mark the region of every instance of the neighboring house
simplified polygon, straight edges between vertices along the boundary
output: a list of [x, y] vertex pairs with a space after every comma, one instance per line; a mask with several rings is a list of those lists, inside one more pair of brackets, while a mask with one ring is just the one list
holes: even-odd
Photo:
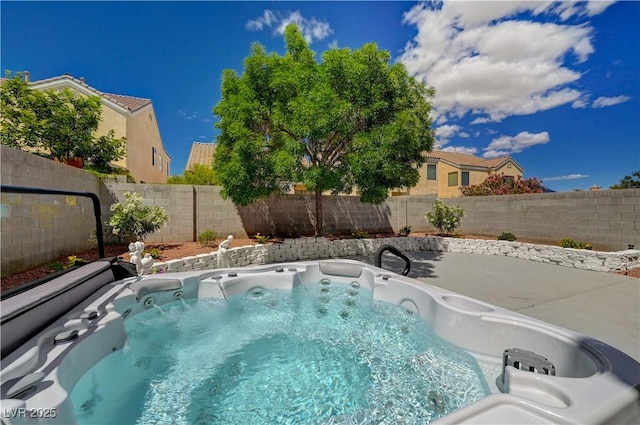
[[502, 173], [506, 176], [510, 176], [517, 179], [523, 177], [524, 169], [514, 159], [508, 156], [486, 159], [467, 154], [435, 150], [426, 154], [427, 160], [420, 170], [420, 179], [418, 184], [402, 194], [411, 195], [435, 194], [440, 198], [461, 197], [460, 187], [482, 183], [492, 173]]
[[[165, 183], [170, 171], [171, 158], [164, 148], [151, 100], [143, 98], [105, 93], [94, 88], [85, 83], [84, 78], [77, 79], [68, 74], [64, 75], [37, 81], [29, 82], [31, 88], [41, 90], [59, 90], [67, 88], [76, 93], [87, 96], [100, 96], [102, 101], [102, 109], [101, 120], [97, 132], [98, 136], [106, 134], [109, 130], [114, 129], [116, 137], [127, 137], [126, 157], [111, 164], [115, 167], [125, 169], [138, 183]], [[28, 82], [28, 72], [25, 76]]]
[[[409, 189], [390, 191], [389, 196], [424, 195], [436, 195], [440, 198], [448, 198], [461, 196], [460, 187], [482, 183], [492, 173], [502, 173], [515, 179], [523, 177], [524, 168], [509, 156], [504, 156], [490, 159], [486, 159], [467, 154], [435, 150], [424, 154], [428, 160], [419, 170], [420, 179], [417, 185]], [[203, 164], [210, 165], [216, 147], [215, 143], [193, 142], [187, 163], [186, 170], [192, 169], [195, 164]], [[302, 183], [292, 183], [288, 193], [304, 194], [310, 193]], [[349, 195], [359, 195], [359, 191], [355, 190]]]
[[212, 164], [213, 156], [215, 152], [217, 146], [215, 143], [193, 142], [186, 166], [184, 171], [188, 171], [192, 170], [195, 164], [202, 164], [210, 167]]

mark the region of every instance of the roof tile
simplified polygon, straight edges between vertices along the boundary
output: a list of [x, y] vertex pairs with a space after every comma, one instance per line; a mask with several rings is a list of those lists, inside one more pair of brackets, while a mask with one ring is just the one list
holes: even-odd
[[513, 160], [509, 155], [488, 159], [477, 157], [473, 155], [453, 152], [435, 150], [427, 153], [427, 158], [441, 159], [460, 166], [471, 166], [493, 168], [498, 167], [509, 160]]
[[185, 170], [192, 170], [195, 164], [201, 164], [209, 166], [211, 165], [212, 157], [215, 152], [217, 144], [213, 143], [193, 142]]
[[98, 95], [132, 112], [134, 112], [152, 103], [150, 99], [121, 95], [106, 93], [100, 91], [89, 85], [82, 79], [78, 79], [68, 74], [64, 74], [64, 75], [53, 77], [46, 79], [30, 82], [30, 85], [36, 86], [54, 82], [68, 80], [82, 86]]

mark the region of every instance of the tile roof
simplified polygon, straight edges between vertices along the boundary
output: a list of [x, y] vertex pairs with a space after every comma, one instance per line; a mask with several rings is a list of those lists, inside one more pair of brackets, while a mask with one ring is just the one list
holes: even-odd
[[215, 152], [217, 144], [213, 143], [193, 142], [185, 170], [192, 170], [195, 164], [211, 165], [212, 157]]
[[47, 85], [53, 83], [69, 81], [81, 86], [86, 89], [118, 105], [126, 109], [131, 112], [134, 112], [152, 103], [150, 99], [121, 95], [106, 93], [100, 91], [89, 85], [82, 79], [78, 79], [68, 74], [64, 74], [64, 75], [53, 77], [46, 79], [30, 82], [29, 84], [33, 86], [38, 86]]
[[496, 168], [510, 160], [516, 164], [518, 164], [509, 155], [488, 159], [477, 157], [473, 155], [454, 152], [442, 151], [435, 150], [427, 153], [427, 158], [432, 158], [444, 160], [453, 164], [460, 166], [470, 166], [492, 168]]
[[152, 103], [150, 99], [141, 98], [129, 96], [112, 94], [106, 93], [102, 93], [102, 96], [107, 99], [112, 101], [117, 104], [127, 109], [132, 112], [136, 111]]

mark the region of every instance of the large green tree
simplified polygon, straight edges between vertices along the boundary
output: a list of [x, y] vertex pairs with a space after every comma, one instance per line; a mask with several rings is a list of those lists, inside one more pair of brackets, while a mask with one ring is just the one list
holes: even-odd
[[626, 175], [621, 179], [619, 183], [614, 185], [609, 188], [614, 189], [640, 188], [640, 169], [631, 173], [631, 175]]
[[359, 190], [362, 202], [379, 203], [386, 199], [390, 189], [415, 186], [419, 179], [418, 169], [425, 161], [424, 152], [432, 149], [434, 138], [429, 116], [434, 90], [410, 76], [401, 63], [390, 63], [390, 52], [378, 49], [375, 44], [367, 44], [359, 49], [332, 49], [325, 52], [318, 64], [297, 26], [291, 23], [285, 30], [286, 53], [282, 56], [275, 53], [267, 54], [263, 46], [255, 43], [245, 61], [242, 76], [227, 68], [222, 74], [222, 99], [213, 111], [220, 119], [216, 126], [220, 130], [214, 163], [214, 169], [223, 188], [222, 195], [230, 198], [237, 204], [244, 205], [300, 182], [315, 193], [315, 235], [322, 233], [322, 193], [351, 193], [353, 189]]
[[[41, 91], [31, 89], [22, 77], [22, 73], [18, 73], [11, 78], [4, 80], [0, 88], [0, 143], [49, 158], [61, 160], [80, 156], [89, 167], [101, 172], [111, 172], [109, 163], [123, 158], [125, 154], [125, 138], [115, 138], [115, 131], [110, 131], [105, 135], [95, 136], [101, 117], [101, 100], [99, 96], [80, 96], [67, 89], [59, 91]], [[6, 77], [12, 77], [9, 72]]]

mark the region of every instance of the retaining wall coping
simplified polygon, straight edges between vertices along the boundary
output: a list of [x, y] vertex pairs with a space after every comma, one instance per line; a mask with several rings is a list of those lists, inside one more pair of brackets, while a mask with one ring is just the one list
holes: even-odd
[[[230, 267], [257, 264], [266, 264], [274, 262], [318, 259], [354, 255], [371, 255], [382, 245], [391, 244], [404, 251], [432, 251], [475, 254], [480, 255], [501, 255], [580, 269], [606, 272], [626, 270], [640, 267], [640, 250], [627, 250], [616, 252], [607, 252], [549, 246], [545, 245], [497, 240], [467, 239], [434, 236], [422, 237], [409, 236], [368, 239], [353, 239], [331, 240], [324, 238], [285, 239], [284, 243], [249, 245], [229, 249]], [[215, 265], [211, 260], [217, 258], [217, 252], [154, 263], [153, 267], [165, 269], [170, 272], [201, 268], [207, 265]]]

